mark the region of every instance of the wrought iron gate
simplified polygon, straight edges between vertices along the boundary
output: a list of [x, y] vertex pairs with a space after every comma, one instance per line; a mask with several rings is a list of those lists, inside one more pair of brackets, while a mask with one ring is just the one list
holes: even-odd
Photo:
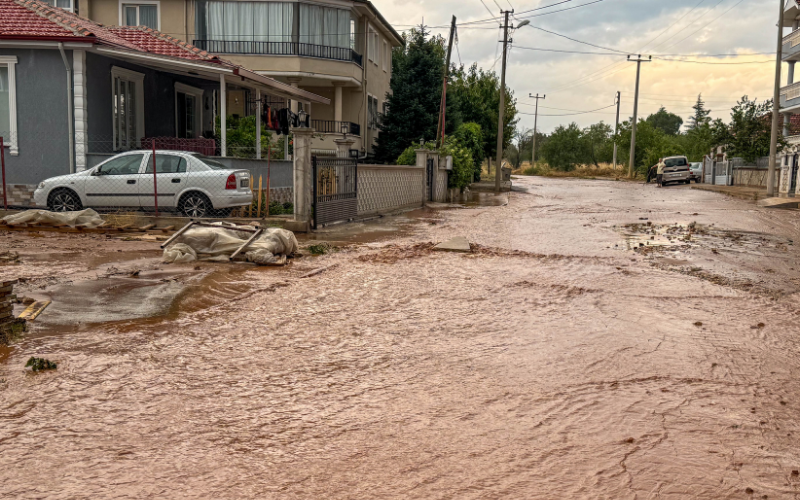
[[434, 171], [434, 160], [431, 158], [427, 159], [426, 182], [426, 201], [434, 201], [434, 185], [433, 181]]
[[315, 227], [320, 227], [334, 222], [350, 220], [356, 217], [358, 212], [357, 179], [357, 160], [349, 158], [312, 156], [313, 173], [314, 219]]

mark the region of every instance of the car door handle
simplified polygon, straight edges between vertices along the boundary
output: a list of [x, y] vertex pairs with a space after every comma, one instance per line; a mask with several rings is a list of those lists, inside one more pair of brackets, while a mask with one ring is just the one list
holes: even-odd
[[180, 183], [181, 181], [181, 179], [179, 178], [174, 178], [170, 181], [172, 181], [172, 183]]
[[132, 180], [127, 180], [127, 184], [135, 184], [136, 182], [136, 180], [130, 179]]

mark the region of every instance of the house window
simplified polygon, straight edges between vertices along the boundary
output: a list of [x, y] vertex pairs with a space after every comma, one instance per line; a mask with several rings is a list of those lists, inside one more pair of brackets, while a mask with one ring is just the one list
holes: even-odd
[[390, 53], [388, 48], [388, 44], [385, 40], [383, 43], [383, 51], [384, 57], [382, 58], [383, 68], [384, 71], [387, 71], [387, 65], [390, 58]]
[[371, 26], [368, 29], [367, 40], [368, 46], [367, 50], [368, 54], [368, 59], [371, 61], [375, 61], [375, 55], [376, 49], [374, 41], [375, 32]]
[[44, 0], [44, 3], [56, 7], [69, 11], [74, 11], [73, 4], [73, 0]]
[[113, 145], [115, 151], [137, 148], [144, 133], [143, 74], [116, 67], [112, 67], [112, 84], [113, 100], [112, 105]]
[[145, 26], [155, 30], [159, 30], [158, 2], [153, 3], [139, 4], [122, 4], [122, 19], [121, 24], [128, 26]]
[[368, 127], [372, 129], [379, 129], [378, 103], [378, 98], [368, 94]]
[[176, 107], [176, 134], [178, 138], [196, 138], [201, 135], [202, 119], [202, 104], [203, 90], [179, 83], [175, 83]]
[[18, 155], [18, 150], [17, 121], [16, 100], [16, 89], [15, 66], [17, 62], [16, 56], [0, 56], [0, 136], [4, 137], [4, 147], [9, 147], [11, 155]]
[[372, 44], [374, 48], [373, 53], [374, 58], [373, 61], [377, 67], [379, 65], [380, 53], [380, 38], [378, 33], [375, 30], [372, 35], [373, 35], [373, 42]]

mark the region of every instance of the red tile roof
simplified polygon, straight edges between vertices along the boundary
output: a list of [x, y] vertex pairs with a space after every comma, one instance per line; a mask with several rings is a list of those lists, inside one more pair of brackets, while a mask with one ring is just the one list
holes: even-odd
[[180, 40], [143, 26], [130, 27], [104, 26], [61, 9], [37, 0], [0, 0], [0, 38], [55, 39], [67, 38], [72, 39], [82, 39], [90, 42], [138, 51], [192, 60], [212, 62], [222, 62], [220, 58]]
[[211, 54], [192, 45], [186, 42], [146, 27], [142, 26], [129, 27], [113, 26], [106, 29], [115, 35], [135, 45], [141, 50], [151, 53], [182, 58], [186, 59], [217, 62], [221, 60], [218, 56]]

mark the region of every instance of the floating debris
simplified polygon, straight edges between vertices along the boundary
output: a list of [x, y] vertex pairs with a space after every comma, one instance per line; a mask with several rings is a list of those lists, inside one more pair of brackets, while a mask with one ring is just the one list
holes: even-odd
[[35, 372], [46, 370], [53, 370], [57, 369], [57, 364], [49, 360], [42, 358], [31, 357], [27, 362], [25, 368]]

